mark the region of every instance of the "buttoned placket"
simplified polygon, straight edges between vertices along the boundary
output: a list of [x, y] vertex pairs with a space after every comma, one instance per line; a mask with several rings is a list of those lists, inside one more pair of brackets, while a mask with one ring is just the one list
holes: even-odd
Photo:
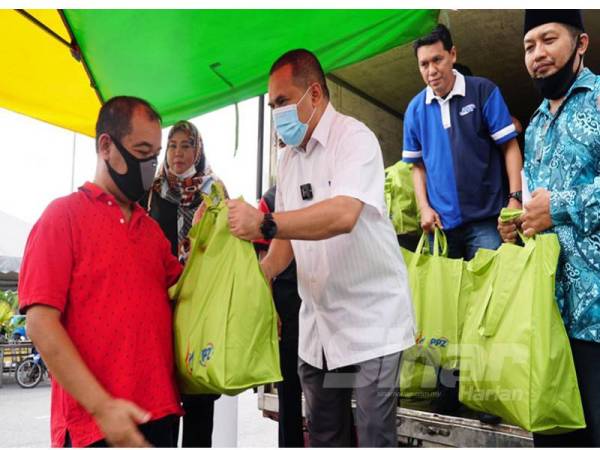
[[[132, 223], [134, 218], [134, 211], [132, 211], [132, 214], [129, 222], [127, 222], [125, 218], [121, 209], [115, 201], [109, 199], [105, 202], [111, 209], [116, 208], [118, 212], [117, 214], [118, 216], [118, 220], [120, 225], [124, 225], [127, 229], [127, 232], [129, 232]], [[114, 214], [111, 210], [110, 215]]]

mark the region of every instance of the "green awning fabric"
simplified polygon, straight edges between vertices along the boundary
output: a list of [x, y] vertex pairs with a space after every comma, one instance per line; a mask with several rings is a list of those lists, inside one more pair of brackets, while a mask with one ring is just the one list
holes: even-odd
[[276, 58], [286, 51], [295, 48], [305, 48], [315, 52], [327, 72], [347, 66], [411, 41], [431, 30], [437, 22], [438, 10], [64, 10], [65, 18], [79, 46], [102, 99], [124, 94], [139, 96], [151, 102], [163, 116], [165, 126], [180, 119], [193, 117], [267, 92], [268, 69]]

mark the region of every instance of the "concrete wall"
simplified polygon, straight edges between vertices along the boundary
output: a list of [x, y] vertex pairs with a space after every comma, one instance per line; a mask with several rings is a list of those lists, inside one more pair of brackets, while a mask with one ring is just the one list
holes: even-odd
[[351, 116], [363, 122], [374, 132], [378, 139], [383, 153], [385, 167], [393, 164], [399, 160], [401, 156], [402, 142], [402, 121], [393, 115], [381, 109], [359, 96], [328, 79], [328, 85], [333, 106], [341, 113]]

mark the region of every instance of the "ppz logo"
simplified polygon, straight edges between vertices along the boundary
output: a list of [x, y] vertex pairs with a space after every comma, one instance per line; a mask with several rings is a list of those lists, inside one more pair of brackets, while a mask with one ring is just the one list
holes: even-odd
[[200, 362], [199, 360], [201, 366], [206, 367], [207, 362], [210, 360], [214, 352], [214, 346], [212, 343], [208, 343], [206, 347], [201, 350], [200, 358]]
[[448, 343], [448, 339], [444, 337], [438, 337], [428, 338], [419, 333], [416, 339], [416, 345], [422, 347], [436, 347], [443, 348], [447, 347]]
[[192, 366], [194, 359], [195, 352], [190, 352], [190, 345], [188, 340], [187, 345], [185, 360], [185, 363], [188, 374], [192, 374]]
[[475, 104], [471, 104], [464, 106], [459, 113], [460, 116], [464, 116], [474, 111], [476, 108]]

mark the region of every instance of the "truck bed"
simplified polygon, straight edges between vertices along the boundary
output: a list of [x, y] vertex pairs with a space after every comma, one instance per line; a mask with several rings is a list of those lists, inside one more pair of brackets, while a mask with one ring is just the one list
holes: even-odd
[[[505, 424], [491, 425], [485, 424], [476, 419], [473, 413], [467, 410], [459, 412], [460, 416], [453, 416], [437, 414], [429, 411], [429, 401], [418, 401], [406, 399], [401, 399], [397, 412], [398, 436], [399, 446], [422, 447], [532, 447], [533, 443], [531, 433], [512, 425]], [[266, 386], [258, 389], [258, 408], [263, 411], [263, 415], [274, 420], [278, 420], [278, 402], [276, 390], [272, 387]]]

